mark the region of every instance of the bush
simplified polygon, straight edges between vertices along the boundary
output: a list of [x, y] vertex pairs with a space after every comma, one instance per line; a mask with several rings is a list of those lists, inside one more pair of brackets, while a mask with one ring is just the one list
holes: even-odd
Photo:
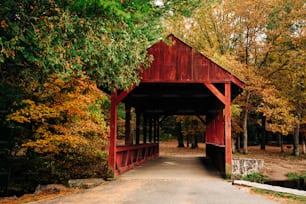
[[287, 175], [290, 180], [305, 179], [306, 179], [306, 172], [303, 174], [291, 173], [287, 174]]
[[243, 180], [254, 182], [260, 183], [264, 183], [264, 182], [269, 180], [270, 179], [266, 176], [260, 173], [251, 173], [253, 174], [249, 174], [241, 178]]

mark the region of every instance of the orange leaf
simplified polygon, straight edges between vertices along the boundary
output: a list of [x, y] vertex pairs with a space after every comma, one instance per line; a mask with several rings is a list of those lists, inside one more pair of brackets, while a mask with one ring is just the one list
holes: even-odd
[[1, 23], [1, 27], [3, 28], [7, 28], [8, 26], [7, 22], [5, 21], [7, 20], [2, 20]]

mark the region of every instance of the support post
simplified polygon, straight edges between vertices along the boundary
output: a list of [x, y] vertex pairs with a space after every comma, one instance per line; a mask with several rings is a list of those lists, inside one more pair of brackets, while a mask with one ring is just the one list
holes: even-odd
[[149, 143], [152, 143], [152, 119], [150, 116], [149, 121]]
[[115, 175], [116, 165], [116, 147], [117, 129], [117, 104], [116, 102], [117, 94], [114, 90], [111, 94], [111, 102], [110, 121], [110, 138], [109, 153], [108, 164], [111, 169]]
[[157, 118], [155, 115], [154, 120], [154, 132], [153, 136], [154, 134], [153, 138], [153, 142], [156, 143], [157, 131]]
[[225, 174], [227, 177], [231, 176], [232, 170], [232, 158], [231, 139], [231, 85], [230, 83], [226, 83], [225, 86]]
[[138, 145], [140, 141], [140, 111], [138, 110], [136, 110], [136, 144]]
[[157, 119], [157, 132], [156, 139], [155, 143], [159, 143], [160, 133], [160, 127], [159, 116]]
[[131, 109], [130, 105], [126, 104], [125, 105], [125, 145], [131, 145], [133, 142], [131, 136], [131, 127], [130, 123], [131, 117]]
[[143, 143], [146, 144], [147, 142], [147, 116], [148, 115], [144, 114], [144, 118], [143, 131]]

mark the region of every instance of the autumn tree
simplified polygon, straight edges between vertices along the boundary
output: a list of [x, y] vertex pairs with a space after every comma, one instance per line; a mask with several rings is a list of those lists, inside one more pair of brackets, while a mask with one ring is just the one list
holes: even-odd
[[49, 182], [61, 182], [65, 183], [69, 178], [95, 177], [106, 177], [108, 174], [106, 149], [108, 134], [108, 126], [105, 120], [103, 107], [108, 98], [93, 82], [85, 79], [82, 80], [74, 78], [65, 82], [55, 76], [49, 78], [41, 87], [38, 83], [35, 85], [33, 80], [32, 89], [28, 89], [28, 84], [23, 84], [26, 93], [28, 91], [32, 92], [27, 94], [28, 99], [23, 99], [15, 103], [10, 112], [6, 117], [6, 122], [11, 129], [11, 136], [17, 138], [15, 145], [16, 158], [18, 156], [26, 157], [29, 162], [32, 166], [24, 166], [24, 171], [33, 171], [41, 174], [40, 179], [36, 179], [38, 183], [45, 182], [47, 175]]
[[[275, 0], [263, 1], [246, 1], [227, 0], [223, 1], [205, 1], [193, 18], [189, 19], [183, 18], [180, 21], [168, 24], [170, 29], [182, 37], [194, 47], [226, 68], [235, 74], [246, 82], [246, 86], [242, 96], [236, 100], [243, 109], [244, 151], [247, 154], [247, 130], [249, 117], [249, 113], [255, 114], [265, 118], [274, 126], [273, 131], [286, 135], [292, 131], [293, 125], [297, 126], [296, 119], [298, 117], [296, 103], [286, 96], [290, 94], [288, 88], [283, 88], [284, 81], [282, 77], [274, 77], [281, 73], [287, 73], [286, 77], [298, 75], [299, 82], [294, 85], [300, 88], [296, 93], [300, 96], [305, 92], [301, 86], [301, 79], [304, 80], [303, 74], [299, 68], [303, 69], [304, 65], [302, 60], [305, 56], [305, 42], [303, 18], [305, 11], [303, 1], [298, 1], [292, 2]], [[177, 23], [181, 29], [178, 31], [174, 29]]]
[[[72, 79], [67, 82], [52, 76], [43, 85], [43, 89], [39, 86], [35, 91], [31, 90], [31, 96], [28, 92], [29, 99], [25, 99], [21, 100], [7, 117], [8, 122], [18, 124], [27, 124], [31, 133], [22, 147], [30, 148], [39, 153], [53, 153], [57, 154], [61, 153], [80, 152], [87, 146], [89, 147], [99, 143], [101, 147], [105, 146], [107, 138], [107, 126], [102, 111], [101, 106], [106, 97], [92, 82], [84, 80]], [[28, 86], [26, 86], [24, 91], [28, 91]], [[89, 140], [92, 143], [89, 146]]]
[[204, 140], [205, 126], [205, 117], [197, 116], [185, 116], [183, 122], [183, 134], [187, 139], [187, 147], [190, 143], [191, 144], [191, 148], [198, 148], [198, 146], [199, 138], [201, 142], [202, 141]]

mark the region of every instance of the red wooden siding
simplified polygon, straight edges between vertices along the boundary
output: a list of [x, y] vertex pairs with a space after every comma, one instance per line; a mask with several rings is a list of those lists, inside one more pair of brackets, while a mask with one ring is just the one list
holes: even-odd
[[204, 83], [202, 82], [219, 83], [228, 82], [232, 80], [232, 75], [228, 72], [206, 57], [172, 35], [169, 36], [171, 41], [170, 45], [168, 45], [162, 41], [154, 45], [148, 49], [149, 54], [153, 55], [154, 59], [149, 69], [145, 70], [142, 74], [142, 82], [167, 82]]
[[225, 136], [224, 127], [224, 122], [223, 111], [220, 111], [220, 113], [214, 115], [209, 117], [207, 117], [206, 134], [206, 143], [220, 146], [224, 146], [225, 145], [224, 140], [224, 134]]

